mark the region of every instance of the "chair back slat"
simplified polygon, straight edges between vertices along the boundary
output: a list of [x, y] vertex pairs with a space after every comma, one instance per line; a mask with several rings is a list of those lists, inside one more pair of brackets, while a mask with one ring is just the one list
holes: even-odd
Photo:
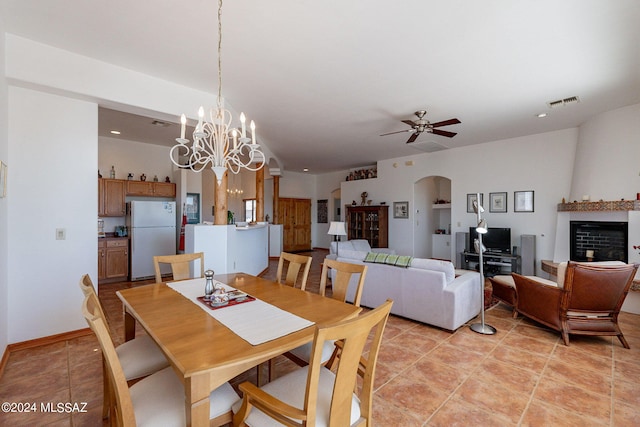
[[350, 282], [353, 275], [358, 274], [359, 276], [353, 302], [355, 306], [359, 307], [368, 266], [361, 264], [354, 264], [325, 258], [321, 275], [320, 290], [320, 294], [324, 296], [326, 291], [326, 286], [330, 269], [336, 270], [335, 279], [331, 281], [332, 293], [332, 298], [345, 302]]
[[[312, 259], [312, 257], [282, 252], [279, 259], [276, 276], [276, 280], [279, 282], [289, 286], [296, 287], [300, 273], [301, 268], [302, 270], [302, 276], [299, 281], [301, 290], [305, 290]], [[286, 263], [286, 276], [283, 283], [282, 277], [285, 266]]]
[[155, 273], [155, 279], [157, 283], [163, 282], [160, 268], [160, 264], [170, 264], [172, 270], [173, 280], [176, 281], [193, 278], [190, 274], [190, 268], [191, 262], [198, 260], [200, 261], [200, 275], [195, 277], [204, 277], [204, 252], [200, 252], [196, 253], [171, 255], [155, 256], [153, 258]]

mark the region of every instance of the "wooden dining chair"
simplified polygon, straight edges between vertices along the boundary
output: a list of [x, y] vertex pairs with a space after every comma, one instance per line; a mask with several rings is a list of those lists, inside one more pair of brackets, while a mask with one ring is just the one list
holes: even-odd
[[[331, 325], [317, 325], [314, 336], [310, 364], [283, 376], [259, 388], [250, 382], [243, 382], [239, 387], [243, 395], [242, 401], [233, 405], [234, 418], [233, 426], [241, 426], [248, 425], [253, 427], [276, 424], [274, 420], [287, 426], [315, 425], [320, 426], [350, 426], [359, 425], [372, 426], [372, 400], [376, 365], [384, 330], [393, 302], [388, 300], [380, 306], [358, 317]], [[323, 366], [322, 359], [324, 343], [338, 341], [343, 342], [341, 355], [335, 373]], [[373, 337], [367, 355], [363, 357], [363, 350], [373, 329]], [[361, 386], [357, 387], [359, 375], [362, 380]]]
[[200, 260], [200, 274], [200, 278], [204, 277], [204, 253], [198, 252], [199, 253], [181, 254], [174, 255], [154, 256], [153, 258], [155, 273], [155, 279], [157, 283], [163, 282], [159, 264], [170, 264], [172, 271], [174, 281], [189, 279], [193, 278], [190, 272], [190, 263], [197, 260]]
[[[132, 385], [135, 381], [159, 371], [169, 366], [169, 362], [151, 337], [145, 334], [137, 337], [120, 345], [115, 348], [116, 353], [120, 361], [125, 378], [129, 385]], [[85, 273], [80, 280], [80, 287], [86, 297], [90, 295], [95, 296], [97, 303], [95, 309], [99, 314], [105, 324], [108, 325], [104, 311], [99, 301], [98, 295], [92, 282], [89, 275]], [[106, 379], [106, 365], [103, 358], [103, 372], [104, 376], [103, 387], [103, 417], [107, 418], [112, 403], [113, 391], [110, 387], [110, 383]]]
[[[325, 297], [326, 289], [326, 284], [329, 273], [329, 269], [335, 269], [335, 278], [332, 282], [332, 293], [331, 297], [345, 303], [349, 285], [353, 276], [358, 275], [357, 283], [353, 299], [353, 305], [359, 308], [367, 270], [367, 266], [362, 264], [355, 264], [343, 262], [335, 260], [325, 259], [322, 269], [320, 287], [320, 294]], [[300, 366], [304, 366], [308, 364], [310, 360], [311, 350], [311, 343], [307, 343], [288, 352], [283, 355], [288, 358]], [[322, 362], [331, 368], [335, 361], [339, 351], [334, 342], [325, 342], [322, 354]], [[269, 380], [273, 380], [274, 367], [270, 365]]]
[[[299, 287], [301, 290], [305, 290], [309, 272], [311, 267], [312, 257], [284, 252], [281, 252], [278, 264], [276, 276], [278, 282], [285, 284], [289, 286], [296, 287], [300, 273], [301, 268], [302, 270], [302, 275]], [[287, 264], [286, 276], [283, 282], [282, 277], [285, 264]]]
[[[107, 366], [105, 380], [110, 382], [114, 395], [114, 401], [111, 410], [112, 421], [118, 426], [169, 425], [173, 426], [186, 425], [185, 401], [184, 386], [170, 366], [141, 380], [129, 388], [122, 367], [120, 360], [112, 341], [97, 298], [94, 294], [88, 294], [83, 303], [82, 311], [87, 322], [97, 337]], [[225, 383], [210, 394], [209, 404], [210, 408], [211, 426], [222, 426], [232, 421], [231, 405], [240, 398], [229, 383]]]

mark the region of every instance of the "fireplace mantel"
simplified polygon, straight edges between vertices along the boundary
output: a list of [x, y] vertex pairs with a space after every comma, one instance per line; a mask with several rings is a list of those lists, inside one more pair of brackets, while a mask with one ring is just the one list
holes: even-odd
[[640, 200], [622, 200], [618, 201], [608, 201], [586, 202], [558, 203], [557, 208], [557, 212], [596, 212], [619, 211], [640, 211]]

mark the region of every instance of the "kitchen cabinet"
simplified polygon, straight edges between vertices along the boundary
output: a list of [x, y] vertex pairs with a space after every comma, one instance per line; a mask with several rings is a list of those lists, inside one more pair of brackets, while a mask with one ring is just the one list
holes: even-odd
[[372, 248], [384, 248], [388, 247], [388, 206], [384, 205], [374, 206], [353, 206], [346, 205], [347, 234], [349, 240], [358, 239], [363, 239], [367, 240]]
[[176, 194], [176, 185], [172, 183], [139, 181], [127, 181], [127, 189], [126, 196], [166, 197], [171, 198], [175, 198]]
[[121, 217], [125, 215], [125, 185], [126, 181], [114, 179], [104, 179], [100, 178], [98, 184], [98, 216], [111, 217]]
[[111, 238], [107, 237], [98, 239], [98, 284], [127, 280], [129, 273], [129, 242], [128, 238]]

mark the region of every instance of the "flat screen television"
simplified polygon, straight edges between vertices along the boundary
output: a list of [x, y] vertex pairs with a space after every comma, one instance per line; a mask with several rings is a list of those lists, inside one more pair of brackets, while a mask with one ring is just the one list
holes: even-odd
[[[487, 233], [482, 235], [482, 243], [486, 249], [485, 253], [506, 254], [511, 254], [511, 233], [510, 228], [497, 228], [489, 227]], [[470, 252], [475, 252], [474, 245], [474, 240], [479, 237], [475, 227], [470, 227], [469, 234], [469, 247]]]

